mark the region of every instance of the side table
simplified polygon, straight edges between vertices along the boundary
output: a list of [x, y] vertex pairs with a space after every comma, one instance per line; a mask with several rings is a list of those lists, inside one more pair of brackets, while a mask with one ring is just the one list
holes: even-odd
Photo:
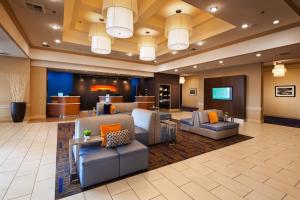
[[166, 135], [166, 142], [170, 145], [174, 145], [176, 141], [176, 137], [177, 123], [174, 122], [170, 120], [163, 120], [160, 122], [166, 125], [167, 132]]

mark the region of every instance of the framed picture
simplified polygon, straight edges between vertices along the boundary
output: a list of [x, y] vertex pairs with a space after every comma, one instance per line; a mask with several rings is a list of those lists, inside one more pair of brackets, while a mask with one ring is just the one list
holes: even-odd
[[197, 88], [190, 88], [189, 91], [189, 95], [192, 96], [196, 96], [197, 94]]
[[275, 97], [295, 97], [296, 95], [296, 86], [294, 85], [288, 85], [286, 86], [275, 86]]

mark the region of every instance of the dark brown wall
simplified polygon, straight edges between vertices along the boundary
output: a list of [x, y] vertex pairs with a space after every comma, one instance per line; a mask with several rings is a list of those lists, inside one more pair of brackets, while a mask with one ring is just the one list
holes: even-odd
[[[159, 86], [162, 84], [167, 84], [171, 85], [171, 104], [170, 109], [178, 109], [179, 107], [179, 75], [166, 74], [162, 73], [156, 73], [154, 74], [155, 86], [155, 96], [158, 97], [159, 95]], [[158, 98], [156, 98], [156, 106], [158, 106]]]
[[[204, 109], [219, 109], [224, 111], [225, 112], [229, 112], [230, 115], [235, 117], [236, 118], [246, 119], [246, 77], [245, 75], [241, 75], [239, 76], [232, 76], [212, 78], [208, 78], [204, 79]], [[231, 101], [219, 100], [212, 100], [212, 88], [214, 88], [215, 87], [232, 87], [232, 92], [233, 98]]]
[[143, 96], [141, 95], [145, 95], [147, 94], [149, 96], [155, 96], [155, 82], [153, 77], [149, 78], [142, 78], [141, 77], [140, 82], [138, 86], [138, 90], [137, 94]]

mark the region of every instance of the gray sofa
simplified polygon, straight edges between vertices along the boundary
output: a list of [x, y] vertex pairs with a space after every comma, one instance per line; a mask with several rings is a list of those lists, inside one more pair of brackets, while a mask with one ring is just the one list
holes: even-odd
[[[86, 187], [132, 173], [138, 171], [143, 170], [148, 168], [148, 147], [147, 147], [135, 139], [134, 130], [134, 122], [132, 116], [125, 114], [120, 114], [118, 115], [106, 115], [77, 119], [75, 123], [75, 138], [79, 138], [83, 137], [83, 130], [88, 129], [92, 130], [92, 135], [99, 135], [100, 133], [99, 129], [100, 125], [119, 123], [121, 123], [122, 129], [129, 129], [132, 134], [132, 141], [130, 144], [117, 147], [113, 149], [109, 148], [101, 147], [97, 144], [84, 146], [79, 149], [79, 153], [78, 160], [76, 160], [77, 169], [81, 186], [82, 188]], [[74, 155], [77, 151], [73, 149]]]
[[[110, 103], [111, 105], [115, 105], [116, 107], [116, 109], [117, 113], [130, 114], [132, 113], [133, 109], [138, 108], [138, 104], [135, 102], [121, 102], [123, 103], [119, 102], [121, 103]], [[96, 114], [99, 115], [103, 114], [103, 110], [104, 104], [107, 104], [104, 102], [98, 102], [96, 105]]]
[[[180, 121], [180, 129], [198, 134], [207, 137], [217, 140], [229, 137], [235, 135], [239, 134], [239, 124], [237, 123], [224, 121], [224, 118], [223, 111], [219, 110], [207, 110], [205, 111], [194, 111], [192, 114], [192, 118], [182, 119]], [[209, 124], [208, 112], [210, 112], [211, 111], [216, 111], [219, 119], [219, 122], [214, 124]]]

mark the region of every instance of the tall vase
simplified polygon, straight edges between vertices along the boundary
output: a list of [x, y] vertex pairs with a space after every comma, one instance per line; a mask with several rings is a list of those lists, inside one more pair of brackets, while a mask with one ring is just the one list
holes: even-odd
[[12, 118], [14, 122], [22, 122], [24, 118], [26, 109], [26, 103], [24, 102], [12, 102], [11, 105], [11, 112]]

